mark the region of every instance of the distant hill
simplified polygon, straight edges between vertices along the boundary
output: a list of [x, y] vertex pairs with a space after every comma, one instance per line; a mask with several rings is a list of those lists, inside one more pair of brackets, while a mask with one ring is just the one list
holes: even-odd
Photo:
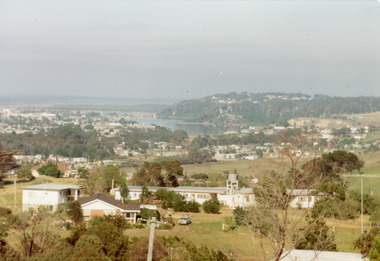
[[324, 95], [316, 95], [313, 97], [305, 94], [297, 93], [237, 93], [233, 92], [228, 94], [218, 94], [199, 99], [189, 100], [185, 100], [173, 106], [163, 110], [158, 116], [162, 118], [173, 119], [179, 119], [191, 122], [218, 124], [257, 124], [284, 123], [293, 118], [302, 117], [319, 117], [326, 118], [334, 114], [349, 114], [366, 113], [380, 111], [380, 97], [332, 97]]

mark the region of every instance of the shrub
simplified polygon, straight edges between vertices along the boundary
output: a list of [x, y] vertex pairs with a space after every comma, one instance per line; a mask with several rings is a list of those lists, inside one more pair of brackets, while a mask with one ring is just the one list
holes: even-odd
[[134, 226], [136, 228], [142, 229], [146, 227], [145, 226], [139, 219]]
[[372, 228], [370, 232], [364, 234], [356, 240], [355, 240], [353, 244], [355, 249], [360, 249], [360, 251], [362, 255], [363, 258], [368, 257], [369, 254], [373, 245], [375, 238], [380, 235], [380, 228], [374, 227], [376, 228]]
[[144, 219], [149, 219], [149, 221], [152, 217], [159, 218], [159, 216], [157, 212], [153, 210], [145, 208], [141, 208], [143, 209], [140, 209], [139, 217], [143, 218]]
[[351, 199], [347, 199], [344, 201], [334, 198], [327, 198], [317, 201], [312, 210], [313, 216], [320, 216], [320, 215], [326, 218], [331, 218], [329, 217], [336, 218], [342, 220], [352, 219], [356, 217], [357, 215], [356, 203], [352, 200]]
[[199, 213], [200, 211], [200, 204], [196, 202], [187, 202], [185, 206], [185, 211], [188, 212], [195, 213]]
[[219, 214], [220, 208], [220, 204], [216, 197], [214, 196], [209, 200], [204, 202], [202, 205], [202, 207], [205, 212], [206, 213]]
[[72, 201], [74, 202], [70, 202], [67, 209], [67, 212], [69, 216], [75, 224], [79, 223], [79, 222], [83, 221], [83, 214], [81, 206], [79, 202], [77, 201]]
[[245, 225], [244, 224], [245, 215], [247, 214], [247, 211], [242, 207], [239, 206], [237, 207], [233, 210], [234, 220], [235, 218], [235, 223], [239, 226]]
[[160, 188], [154, 193], [154, 197], [159, 200], [166, 200], [168, 194], [168, 190], [164, 188]]
[[380, 222], [380, 207], [377, 207], [373, 212], [370, 217], [369, 220], [370, 221], [376, 224], [377, 226]]
[[224, 225], [225, 223], [224, 230], [225, 232], [236, 229], [237, 225], [235, 221], [234, 217], [230, 216], [228, 217], [224, 217]]

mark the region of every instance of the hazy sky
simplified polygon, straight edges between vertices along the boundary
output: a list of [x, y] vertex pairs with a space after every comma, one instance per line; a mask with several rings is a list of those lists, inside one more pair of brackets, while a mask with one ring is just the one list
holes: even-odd
[[57, 1], [0, 1], [0, 95], [19, 94], [34, 94], [113, 97], [186, 99], [233, 91], [264, 92], [268, 91], [287, 92], [319, 93], [337, 96], [380, 96], [380, 3], [375, 1], [184, 1]]

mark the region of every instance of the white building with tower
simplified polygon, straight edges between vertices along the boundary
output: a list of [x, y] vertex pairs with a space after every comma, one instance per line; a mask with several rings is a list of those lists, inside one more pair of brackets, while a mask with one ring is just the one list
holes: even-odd
[[[202, 204], [206, 201], [212, 198], [212, 196], [216, 196], [220, 203], [232, 208], [248, 206], [254, 204], [255, 200], [252, 188], [239, 188], [236, 174], [229, 174], [228, 179], [226, 183], [226, 187], [197, 187], [189, 186], [167, 187], [163, 187], [147, 186], [148, 190], [153, 193], [162, 188], [175, 192], [184, 196], [187, 201], [194, 201], [200, 204]], [[128, 186], [129, 192], [127, 200], [138, 200], [142, 192], [142, 186]], [[111, 195], [114, 195], [116, 200], [121, 200], [120, 191], [120, 186], [111, 190]]]

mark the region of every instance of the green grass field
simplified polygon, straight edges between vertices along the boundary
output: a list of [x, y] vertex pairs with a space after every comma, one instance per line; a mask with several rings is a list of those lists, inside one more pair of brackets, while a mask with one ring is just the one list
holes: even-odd
[[[221, 214], [217, 215], [200, 213], [201, 214], [190, 214], [193, 222], [190, 226], [183, 226], [177, 225], [171, 230], [156, 230], [156, 235], [161, 236], [178, 236], [190, 240], [198, 245], [205, 244], [211, 248], [223, 250], [228, 255], [232, 254], [237, 256], [242, 259], [254, 259], [263, 260], [262, 248], [260, 246], [260, 238], [256, 236], [248, 227], [239, 227], [232, 231], [226, 232], [222, 231], [223, 217], [232, 216], [232, 211], [227, 209], [223, 209]], [[345, 221], [340, 221], [332, 219], [327, 219], [327, 223], [330, 228], [335, 227], [335, 236], [338, 250], [344, 252], [359, 252], [353, 246], [353, 241], [359, 237], [361, 232], [360, 225], [360, 219]], [[131, 229], [124, 232], [130, 236], [148, 236], [149, 232], [147, 229], [143, 230], [139, 229]], [[264, 240], [264, 247], [267, 255], [270, 256], [271, 250], [269, 243]], [[295, 210], [297, 216], [301, 214], [300, 210]], [[291, 243], [291, 235], [289, 235], [288, 242]], [[366, 226], [370, 224], [365, 222]]]
[[213, 173], [215, 172], [220, 173], [227, 172], [231, 173], [235, 173], [235, 171], [240, 175], [245, 176], [249, 176], [253, 175], [258, 171], [272, 166], [278, 164], [276, 160], [260, 158], [261, 159], [250, 161], [252, 160], [224, 160], [220, 161], [201, 164], [193, 164], [183, 165], [184, 173], [188, 176], [198, 173]]

